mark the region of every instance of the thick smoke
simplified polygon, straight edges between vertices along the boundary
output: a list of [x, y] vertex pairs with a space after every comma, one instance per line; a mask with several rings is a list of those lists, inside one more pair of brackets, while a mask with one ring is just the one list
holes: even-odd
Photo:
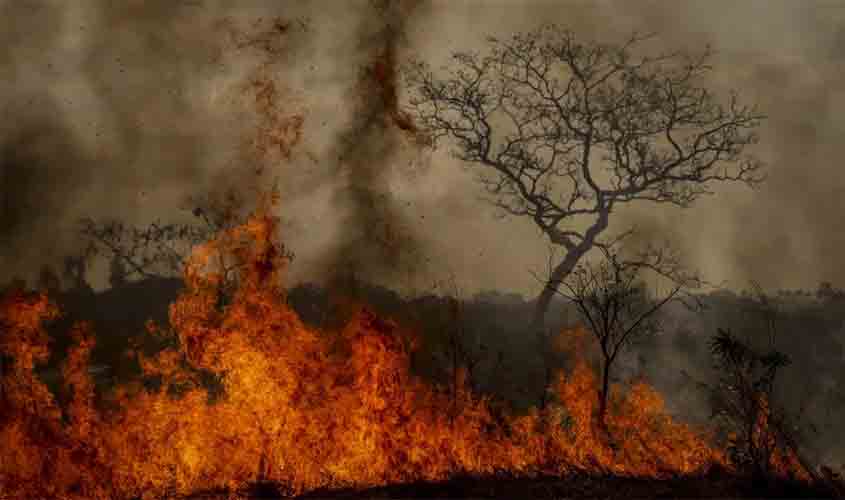
[[[717, 90], [735, 89], [768, 114], [758, 151], [769, 163], [769, 181], [757, 192], [729, 186], [686, 212], [643, 204], [619, 213], [618, 230], [636, 223], [644, 235], [673, 239], [710, 280], [742, 287], [752, 278], [769, 287], [812, 287], [822, 280], [845, 281], [835, 258], [844, 238], [836, 231], [843, 180], [837, 173], [841, 130], [843, 23], [844, 10], [829, 2], [649, 2], [389, 2], [360, 0], [325, 9], [312, 2], [242, 3], [217, 1], [167, 2], [2, 2], [1, 106], [2, 203], [0, 255], [5, 263], [0, 278], [31, 274], [77, 248], [76, 220], [83, 216], [111, 216], [134, 222], [181, 217], [185, 198], [222, 185], [242, 182], [241, 163], [266, 163], [266, 179], [277, 179], [282, 190], [287, 239], [299, 257], [293, 271], [301, 279], [325, 278], [348, 268], [401, 287], [412, 274], [453, 273], [464, 289], [499, 288], [531, 294], [539, 288], [528, 270], [542, 268], [547, 248], [528, 220], [496, 220], [469, 173], [440, 150], [425, 161], [401, 112], [403, 89], [394, 87], [393, 72], [410, 54], [439, 65], [454, 50], [484, 50], [484, 35], [506, 35], [555, 21], [597, 41], [621, 40], [633, 30], [657, 33], [654, 48], [700, 50], [709, 42], [717, 52], [711, 82]], [[243, 151], [272, 136], [276, 125], [299, 137], [290, 158], [257, 159]], [[269, 79], [277, 94], [269, 113], [261, 114], [251, 82], [260, 76]], [[289, 23], [273, 39], [273, 18]], [[244, 45], [251, 32], [263, 41]], [[302, 121], [273, 123], [278, 116]]]
[[843, 213], [839, 194], [845, 186], [836, 159], [843, 154], [840, 136], [844, 125], [837, 112], [845, 84], [841, 65], [845, 28], [845, 10], [831, 2], [749, 2], [739, 5], [712, 1], [706, 6], [692, 2], [662, 5], [661, 14], [644, 9], [642, 25], [663, 33], [667, 43], [681, 47], [710, 42], [719, 52], [713, 77], [719, 88], [735, 88], [749, 100], [756, 101], [769, 117], [761, 133], [760, 153], [769, 163], [769, 182], [752, 196], [728, 192], [685, 217], [686, 227], [697, 229], [677, 231], [688, 248], [694, 248], [700, 263], [736, 286], [745, 286], [748, 280], [758, 280], [767, 287], [811, 287], [826, 279], [841, 283], [845, 276], [833, 257], [845, 242], [835, 228]]
[[372, 1], [369, 6], [372, 14], [359, 25], [356, 43], [361, 56], [357, 79], [348, 96], [350, 118], [339, 133], [329, 162], [334, 162], [335, 176], [343, 182], [333, 197], [341, 218], [341, 228], [325, 266], [335, 281], [359, 277], [396, 282], [412, 276], [419, 265], [424, 242], [415, 235], [414, 223], [403, 202], [391, 188], [394, 180], [403, 179], [412, 172], [401, 164], [414, 157], [417, 143], [413, 122], [400, 108], [398, 97], [399, 55], [405, 36], [405, 26], [421, 16], [421, 2]]
[[[717, 195], [702, 200], [691, 209], [683, 211], [646, 204], [619, 209], [616, 229], [637, 225], [643, 233], [673, 240], [710, 280], [744, 288], [752, 278], [769, 287], [814, 287], [822, 279], [845, 282], [845, 276], [835, 257], [843, 242], [835, 228], [841, 218], [841, 192], [845, 178], [837, 174], [842, 153], [840, 113], [843, 83], [841, 56], [845, 10], [831, 2], [707, 2], [605, 2], [525, 2], [488, 8], [478, 3], [442, 4], [416, 29], [414, 45], [424, 58], [438, 64], [455, 48], [484, 50], [483, 36], [489, 33], [504, 35], [533, 28], [542, 23], [555, 22], [573, 29], [578, 35], [600, 41], [619, 41], [633, 31], [657, 34], [648, 49], [700, 51], [709, 43], [716, 52], [709, 84], [720, 93], [735, 88], [746, 102], [757, 103], [768, 118], [760, 132], [759, 156], [768, 162], [769, 181], [756, 193], [740, 187], [717, 186]], [[538, 265], [543, 256], [537, 235], [523, 229], [520, 220], [501, 225], [480, 214], [476, 204], [467, 204], [463, 214], [453, 218], [450, 234], [465, 234], [473, 219], [478, 225], [472, 229], [480, 242], [493, 241], [479, 267], [498, 270], [485, 277], [471, 272], [481, 287], [507, 282], [527, 291], [524, 268]], [[454, 165], [435, 161], [438, 176], [455, 187], [449, 197], [468, 197], [463, 175], [445, 173]], [[526, 235], [516, 252], [508, 247], [514, 230]], [[506, 260], [509, 266], [495, 265]]]
[[115, 217], [134, 222], [167, 215], [181, 199], [206, 177], [210, 160], [226, 146], [211, 140], [225, 118], [218, 115], [197, 92], [206, 91], [204, 82], [213, 76], [217, 44], [210, 32], [211, 22], [194, 6], [186, 2], [159, 3], [154, 7], [136, 2], [4, 2], [0, 10], [3, 51], [0, 61], [4, 75], [0, 98], [5, 120], [0, 131], [3, 205], [1, 255], [8, 264], [1, 267], [0, 279], [15, 273], [30, 275], [42, 264], [54, 264], [62, 255], [76, 252], [79, 238], [75, 224], [80, 216]]
[[[423, 244], [416, 240], [391, 188], [404, 147], [414, 148], [413, 126], [400, 111], [396, 87], [397, 65], [406, 23], [419, 14], [418, 2], [359, 1], [337, 5], [330, 14], [312, 2], [241, 6], [228, 2], [116, 3], [103, 1], [83, 4], [6, 2], [3, 6], [4, 38], [3, 71], [12, 76], [2, 88], [5, 119], [0, 139], [2, 147], [2, 258], [15, 263], [14, 274], [32, 277], [43, 264], [57, 265], [62, 255], [78, 251], [79, 239], [75, 224], [80, 217], [113, 218], [140, 225], [157, 218], [170, 220], [186, 218], [186, 199], [234, 187], [246, 191], [276, 181], [280, 187], [290, 243], [303, 258], [298, 271], [310, 279], [334, 275], [344, 268], [391, 278], [401, 269], [411, 269], [407, 256]], [[13, 266], [4, 266], [0, 279], [11, 278]]]

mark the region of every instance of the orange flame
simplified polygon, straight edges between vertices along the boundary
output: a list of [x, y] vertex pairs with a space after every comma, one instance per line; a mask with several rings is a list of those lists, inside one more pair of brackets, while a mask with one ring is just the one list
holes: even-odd
[[[149, 358], [137, 353], [145, 377], [162, 381], [156, 388], [128, 384], [99, 399], [86, 368], [94, 337], [88, 324], [74, 326], [75, 343], [62, 370], [71, 402], [63, 409], [32, 370], [50, 354], [44, 325], [59, 313], [45, 295], [13, 291], [0, 301], [3, 355], [13, 360], [2, 379], [0, 439], [9, 445], [0, 448], [0, 498], [157, 498], [215, 489], [236, 491], [259, 480], [274, 481], [296, 493], [323, 487], [363, 487], [403, 481], [444, 479], [459, 473], [564, 474], [578, 470], [652, 476], [692, 473], [726, 462], [722, 454], [707, 444], [706, 436], [665, 416], [662, 399], [643, 382], [625, 391], [614, 387], [605, 431], [596, 424], [596, 378], [581, 356], [570, 373], [560, 375], [554, 387], [558, 403], [520, 416], [495, 411], [489, 400], [464, 387], [454, 395], [415, 376], [409, 368], [414, 336], [363, 308], [340, 332], [316, 331], [307, 327], [286, 304], [280, 276], [286, 263], [276, 234], [278, 221], [268, 215], [271, 199], [244, 224], [197, 248], [185, 271], [186, 290], [170, 308], [170, 328], [180, 345]], [[222, 271], [213, 264], [222, 252], [237, 262], [237, 289], [233, 296], [222, 296]], [[222, 385], [222, 395], [214, 399], [198, 381], [198, 371], [214, 373]], [[562, 334], [573, 341], [559, 345], [578, 350], [579, 331]], [[166, 328], [149, 325], [152, 334], [166, 334]]]

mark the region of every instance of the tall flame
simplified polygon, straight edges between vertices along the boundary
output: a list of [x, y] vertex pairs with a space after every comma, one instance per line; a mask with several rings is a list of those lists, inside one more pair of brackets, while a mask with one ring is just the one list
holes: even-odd
[[[3, 374], [0, 424], [0, 496], [4, 498], [157, 498], [215, 489], [238, 491], [256, 481], [272, 481], [296, 493], [323, 487], [364, 487], [404, 481], [442, 479], [462, 473], [561, 474], [582, 470], [654, 477], [699, 472], [726, 459], [707, 443], [706, 435], [666, 416], [659, 394], [642, 382], [625, 391], [615, 387], [605, 429], [597, 425], [596, 379], [581, 355], [570, 372], [560, 374], [554, 386], [557, 403], [519, 416], [503, 411], [465, 386], [453, 393], [423, 381], [409, 370], [414, 335], [364, 309], [339, 331], [317, 331], [306, 326], [286, 304], [281, 278], [285, 263], [268, 202], [246, 222], [196, 249], [185, 271], [186, 291], [171, 305], [169, 327], [150, 324], [150, 335], [175, 335], [179, 345], [149, 357], [136, 353], [145, 377], [162, 383], [124, 385], [107, 395], [98, 395], [86, 368], [94, 344], [91, 326], [82, 322], [74, 327], [75, 342], [62, 371], [69, 403], [61, 406], [32, 369], [49, 357], [49, 340], [43, 326], [60, 313], [44, 294], [16, 291], [7, 293], [0, 303], [2, 354], [13, 361]], [[200, 372], [213, 373], [223, 389], [214, 395], [198, 381]], [[236, 291], [224, 294], [225, 271], [222, 262], [235, 269]], [[583, 331], [562, 332], [564, 339], [583, 339]]]

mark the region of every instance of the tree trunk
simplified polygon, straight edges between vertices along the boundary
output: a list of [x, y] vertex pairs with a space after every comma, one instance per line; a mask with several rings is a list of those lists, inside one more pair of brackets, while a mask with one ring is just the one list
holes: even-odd
[[603, 364], [602, 383], [602, 387], [599, 396], [599, 408], [598, 419], [601, 430], [607, 430], [606, 421], [607, 406], [609, 394], [609, 382], [610, 364], [609, 360], [605, 359]]
[[557, 292], [561, 283], [573, 270], [583, 255], [587, 253], [590, 247], [584, 248], [580, 246], [574, 248], [568, 252], [563, 260], [553, 269], [536, 301], [531, 325], [531, 329], [543, 339], [545, 335], [545, 320], [551, 301]]
[[545, 408], [547, 401], [547, 393], [550, 376], [550, 369], [548, 357], [548, 340], [545, 328], [545, 319], [552, 299], [557, 292], [560, 284], [569, 274], [588, 249], [578, 246], [569, 251], [564, 258], [552, 271], [536, 301], [530, 328], [534, 333], [537, 344], [537, 348], [542, 360], [543, 388], [540, 399], [540, 409]]
[[563, 259], [552, 271], [543, 289], [537, 299], [531, 325], [533, 330], [542, 334], [545, 326], [545, 317], [552, 299], [557, 292], [560, 285], [563, 281], [572, 271], [584, 255], [593, 247], [596, 237], [608, 227], [610, 208], [606, 206], [594, 223], [585, 233], [583, 238], [579, 244], [569, 247]]
[[[545, 319], [552, 299], [558, 291], [560, 285], [573, 270], [583, 256], [593, 247], [596, 237], [608, 227], [610, 208], [606, 207], [592, 226], [585, 232], [584, 237], [579, 244], [569, 247], [565, 256], [552, 271], [536, 301], [532, 321], [530, 327], [536, 337], [538, 350], [543, 361], [543, 372], [545, 376], [549, 371], [547, 337], [545, 327]], [[540, 401], [541, 407], [545, 407], [547, 387], [543, 387], [543, 391]]]
[[545, 324], [545, 318], [549, 308], [552, 299], [557, 292], [559, 287], [562, 282], [573, 270], [583, 255], [587, 253], [590, 247], [584, 248], [581, 246], [574, 248], [568, 252], [564, 258], [552, 271], [543, 289], [536, 300], [531, 326], [533, 331], [538, 332], [543, 332]]

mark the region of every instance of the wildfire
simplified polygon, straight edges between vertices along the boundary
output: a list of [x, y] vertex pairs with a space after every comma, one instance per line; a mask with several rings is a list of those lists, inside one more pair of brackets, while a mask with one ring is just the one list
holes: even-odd
[[[2, 354], [12, 361], [3, 374], [0, 422], [0, 496], [4, 498], [157, 498], [218, 489], [235, 492], [256, 481], [272, 481], [296, 493], [323, 487], [363, 487], [415, 480], [443, 479], [458, 474], [565, 474], [581, 470], [657, 477], [698, 472], [726, 461], [721, 453], [709, 445], [705, 435], [667, 417], [660, 396], [643, 382], [613, 393], [605, 429], [596, 425], [596, 378], [582, 358], [555, 383], [556, 404], [524, 415], [506, 414], [467, 387], [453, 393], [430, 384], [412, 374], [409, 361], [414, 345], [412, 333], [363, 309], [340, 331], [316, 331], [305, 326], [285, 302], [281, 276], [286, 264], [276, 233], [278, 224], [265, 207], [244, 223], [198, 248], [185, 271], [186, 291], [171, 305], [169, 326], [150, 325], [149, 335], [175, 335], [179, 345], [148, 357], [136, 352], [146, 379], [161, 383], [124, 385], [110, 394], [97, 395], [87, 369], [94, 338], [89, 324], [74, 326], [75, 343], [62, 370], [69, 403], [62, 406], [32, 370], [50, 354], [44, 325], [60, 313], [46, 295], [18, 290], [7, 293], [0, 303]], [[214, 264], [221, 253], [237, 263], [236, 292], [223, 294], [223, 274]], [[198, 379], [201, 372], [214, 374], [223, 389], [214, 395]], [[578, 339], [578, 332], [563, 332], [565, 338]]]

